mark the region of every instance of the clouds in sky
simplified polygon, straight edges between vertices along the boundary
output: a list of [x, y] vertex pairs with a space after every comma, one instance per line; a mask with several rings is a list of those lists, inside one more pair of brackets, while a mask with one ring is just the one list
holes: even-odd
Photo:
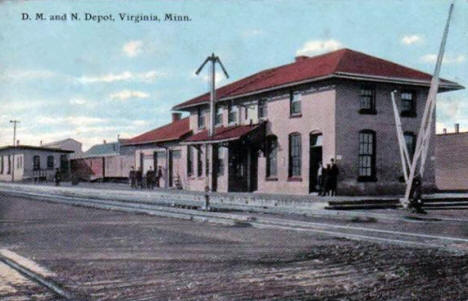
[[301, 48], [297, 50], [296, 55], [315, 55], [332, 51], [337, 50], [341, 48], [343, 48], [343, 44], [339, 41], [332, 39], [328, 39], [330, 40], [311, 40], [306, 42]]
[[453, 132], [455, 123], [460, 123], [462, 132], [463, 131], [468, 129], [466, 126], [468, 123], [468, 99], [460, 98], [451, 98], [441, 99], [437, 101], [437, 114], [438, 116], [436, 126], [436, 132], [441, 133], [445, 127], [449, 132]]
[[132, 98], [148, 98], [150, 95], [147, 93], [141, 91], [127, 90], [123, 90], [118, 92], [110, 94], [110, 99], [112, 100], [116, 100], [125, 101]]
[[109, 83], [121, 81], [133, 81], [150, 83], [155, 81], [158, 78], [166, 76], [164, 73], [161, 73], [154, 70], [151, 70], [146, 72], [137, 73], [126, 71], [119, 73], [111, 73], [100, 75], [89, 76], [89, 75], [82, 76], [77, 79], [80, 83], [84, 84], [103, 83]]
[[137, 56], [142, 53], [143, 47], [143, 42], [138, 40], [134, 40], [136, 41], [131, 41], [124, 44], [122, 48], [123, 53], [127, 56], [132, 58]]
[[402, 37], [401, 42], [403, 44], [408, 45], [419, 44], [423, 42], [423, 37], [420, 35], [415, 34], [411, 35], [406, 35]]
[[[443, 61], [443, 63], [450, 64], [464, 63], [466, 60], [466, 56], [461, 54], [457, 55], [445, 55]], [[420, 59], [422, 62], [429, 63], [435, 63], [437, 60], [437, 55], [435, 54], [425, 54], [427, 55], [423, 55]]]

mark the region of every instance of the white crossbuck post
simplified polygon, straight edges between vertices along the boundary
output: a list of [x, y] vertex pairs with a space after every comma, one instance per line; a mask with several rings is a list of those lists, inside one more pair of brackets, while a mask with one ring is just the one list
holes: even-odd
[[444, 54], [446, 42], [448, 34], [449, 26], [454, 4], [451, 3], [448, 16], [441, 43], [437, 60], [433, 77], [432, 76], [431, 84], [423, 115], [421, 122], [421, 126], [418, 134], [417, 141], [408, 179], [406, 183], [407, 184], [404, 198], [401, 200], [403, 207], [408, 207], [410, 194], [419, 159], [421, 161], [419, 167], [420, 167], [419, 174], [422, 178], [424, 170], [424, 167], [429, 148], [429, 144], [432, 131], [433, 117], [435, 108], [436, 98], [439, 86], [439, 76]]
[[411, 165], [411, 161], [407, 148], [406, 142], [404, 138], [401, 121], [397, 107], [395, 99], [395, 95], [397, 91], [396, 90], [391, 92], [392, 106], [393, 106], [397, 135], [402, 165], [403, 174], [404, 174], [405, 183], [409, 182], [408, 181], [408, 170]]

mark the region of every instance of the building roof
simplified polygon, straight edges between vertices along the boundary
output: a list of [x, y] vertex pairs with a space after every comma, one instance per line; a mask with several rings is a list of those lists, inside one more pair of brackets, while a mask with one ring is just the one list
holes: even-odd
[[14, 146], [8, 145], [9, 146], [0, 147], [0, 151], [13, 149], [18, 150], [36, 150], [41, 151], [56, 152], [69, 153], [73, 153], [73, 151], [60, 149], [58, 148], [46, 147], [40, 146], [20, 145], [16, 146], [16, 149]]
[[[345, 48], [340, 50], [312, 57], [301, 56], [293, 63], [262, 71], [229, 84], [217, 89], [216, 93], [219, 100], [226, 100], [260, 93], [279, 88], [291, 86], [303, 83], [332, 78], [342, 78], [366, 80], [389, 82], [395, 82], [403, 84], [408, 84], [429, 86], [432, 78], [432, 75], [413, 69], [382, 59], [359, 52]], [[209, 94], [207, 93], [177, 105], [173, 107], [173, 110], [180, 110], [209, 102]], [[465, 88], [454, 82], [442, 79], [440, 83], [440, 87], [446, 90], [455, 90]]]
[[73, 142], [74, 142], [81, 145], [81, 144], [83, 144], [75, 139], [71, 138], [67, 138], [62, 140], [56, 141], [55, 141], [43, 144], [41, 145], [46, 146], [59, 145], [70, 141]]
[[137, 136], [127, 140], [124, 145], [134, 145], [152, 143], [173, 141], [182, 139], [186, 136], [191, 133], [189, 122], [189, 117], [186, 117], [179, 120], [170, 123], [155, 129], [149, 131]]
[[119, 151], [120, 143], [118, 142], [112, 142], [108, 143], [98, 144], [93, 146], [88, 150], [78, 157], [81, 157], [79, 158], [95, 157], [110, 156], [119, 155]]
[[215, 128], [215, 134], [210, 138], [208, 130], [202, 131], [184, 140], [183, 143], [188, 144], [194, 144], [206, 142], [208, 141], [213, 142], [219, 142], [230, 141], [239, 139], [255, 130], [263, 124], [255, 124], [253, 125], [239, 125], [227, 127], [222, 126]]

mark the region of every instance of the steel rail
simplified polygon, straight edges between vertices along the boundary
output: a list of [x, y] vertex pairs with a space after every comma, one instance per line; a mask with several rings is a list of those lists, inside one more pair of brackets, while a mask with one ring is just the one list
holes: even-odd
[[121, 211], [133, 213], [143, 213], [152, 215], [198, 221], [206, 221], [223, 224], [234, 225], [240, 222], [249, 224], [258, 228], [284, 229], [288, 230], [312, 232], [317, 233], [357, 240], [364, 240], [378, 242], [383, 242], [421, 247], [427, 247], [465, 253], [468, 249], [468, 239], [454, 237], [426, 234], [411, 232], [404, 232], [362, 227], [338, 225], [326, 223], [322, 223], [263, 217], [253, 217], [242, 214], [232, 214], [209, 212], [203, 212], [192, 210], [158, 206], [145, 204], [145, 206], [136, 202], [124, 202], [108, 200], [101, 200], [65, 197], [59, 196], [49, 196], [34, 194], [12, 192], [9, 194], [50, 202], [101, 209]]

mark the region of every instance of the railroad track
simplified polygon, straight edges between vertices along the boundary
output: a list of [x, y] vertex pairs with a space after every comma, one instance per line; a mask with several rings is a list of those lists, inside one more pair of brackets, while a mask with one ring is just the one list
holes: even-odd
[[468, 254], [468, 239], [459, 237], [453, 237], [441, 235], [433, 235], [421, 233], [394, 231], [367, 227], [340, 225], [329, 223], [324, 223], [260, 216], [254, 216], [243, 213], [231, 213], [211, 212], [189, 209], [185, 209], [131, 201], [119, 201], [61, 196], [24, 192], [8, 191], [2, 190], [4, 194], [36, 200], [91, 208], [111, 210], [133, 213], [141, 213], [155, 216], [175, 218], [196, 221], [209, 222], [226, 225], [250, 225], [257, 228], [281, 229], [295, 231], [316, 233], [336, 237], [387, 244], [393, 244], [416, 247], [442, 249], [460, 254]]

